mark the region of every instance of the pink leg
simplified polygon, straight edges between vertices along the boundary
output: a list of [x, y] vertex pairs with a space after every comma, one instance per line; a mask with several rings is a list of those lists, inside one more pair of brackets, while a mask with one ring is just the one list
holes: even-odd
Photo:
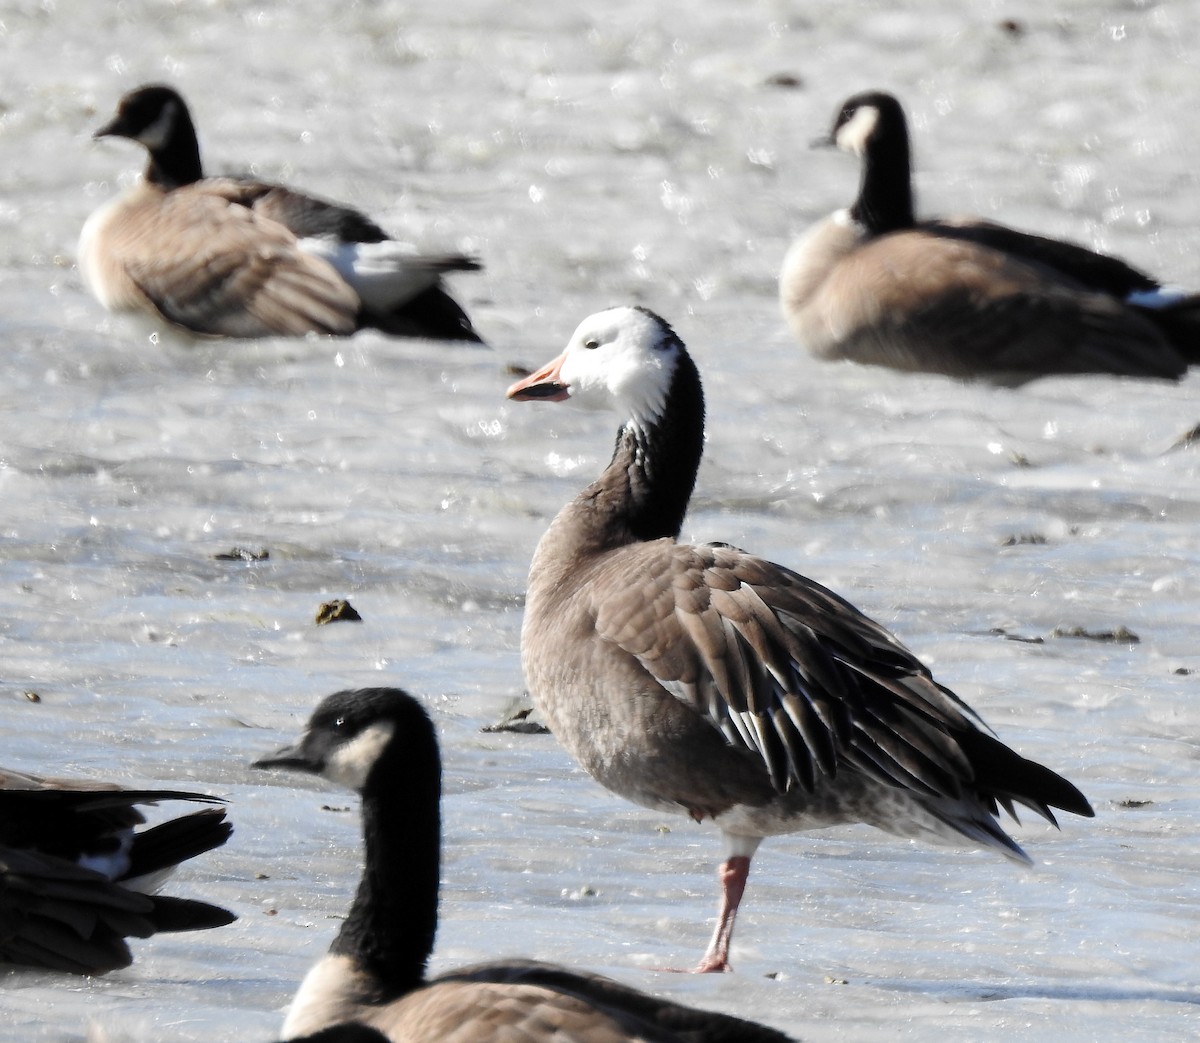
[[722, 863], [718, 871], [718, 877], [721, 887], [721, 899], [717, 924], [706, 953], [694, 969], [694, 973], [728, 972], [732, 969], [728, 961], [728, 954], [738, 907], [742, 898], [750, 869], [751, 857], [735, 854]]

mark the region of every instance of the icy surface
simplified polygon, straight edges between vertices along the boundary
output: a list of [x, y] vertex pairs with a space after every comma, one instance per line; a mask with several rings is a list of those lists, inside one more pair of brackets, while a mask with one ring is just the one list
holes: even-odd
[[[439, 723], [448, 762], [443, 917], [433, 969], [507, 953], [571, 962], [694, 1003], [759, 1018], [809, 1040], [1182, 1038], [1198, 1031], [1200, 660], [1200, 448], [1170, 449], [1200, 418], [1197, 376], [1177, 386], [1106, 379], [1050, 379], [1016, 393], [810, 361], [791, 342], [776, 309], [774, 276], [791, 235], [851, 197], [857, 173], [850, 158], [807, 150], [844, 96], [869, 86], [896, 90], [911, 112], [924, 213], [975, 212], [1117, 252], [1176, 285], [1200, 287], [1195, 5], [1112, 2], [988, 5], [613, 0], [588, 7], [550, 0], [313, 4], [16, 1], [0, 11], [0, 333], [0, 695], [4, 764], [20, 769], [197, 787], [229, 797], [237, 832], [225, 849], [190, 864], [173, 888], [230, 905], [242, 918], [229, 929], [138, 942], [133, 967], [94, 982], [18, 971], [0, 979], [0, 1039], [271, 1040], [298, 979], [331, 939], [357, 879], [358, 830], [353, 796], [249, 770], [248, 762], [291, 738], [317, 699], [338, 687], [397, 683], [423, 696]], [[705, 828], [624, 805], [583, 776], [549, 737], [480, 734], [521, 691], [518, 641], [525, 567], [548, 518], [607, 461], [614, 421], [553, 405], [505, 403], [508, 365], [546, 362], [586, 313], [620, 302], [645, 303], [674, 323], [707, 378], [710, 440], [687, 533], [736, 543], [809, 573], [889, 625], [1016, 748], [1072, 777], [1096, 804], [1096, 820], [1017, 828], [1037, 867], [1026, 872], [979, 853], [919, 847], [861, 828], [766, 841], [756, 861], [734, 946], [735, 976], [694, 978], [649, 970], [693, 962], [711, 931], [719, 841]], [[72, 260], [79, 226], [142, 165], [135, 147], [88, 140], [126, 88], [165, 78], [190, 98], [210, 170], [253, 170], [359, 206], [423, 248], [478, 253], [488, 270], [451, 282], [494, 351], [385, 340], [153, 344], [136, 324], [106, 317], [83, 290]], [[348, 597], [364, 622], [315, 627], [319, 603]], [[1124, 628], [1138, 637], [1108, 643], [1054, 634]], [[234, 548], [270, 552], [263, 562], [216, 560]]]

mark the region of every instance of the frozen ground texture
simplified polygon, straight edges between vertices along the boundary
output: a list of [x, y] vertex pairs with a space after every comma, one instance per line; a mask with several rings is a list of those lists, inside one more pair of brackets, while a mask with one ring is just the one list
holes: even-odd
[[[905, 4], [614, 0], [602, 5], [464, 0], [457, 3], [17, 2], [0, 11], [0, 325], [5, 356], [0, 391], [0, 762], [17, 768], [197, 787], [229, 797], [237, 832], [226, 848], [189, 866], [175, 888], [228, 904], [242, 916], [230, 929], [139, 943], [133, 968], [94, 982], [19, 972], [0, 978], [0, 1038], [80, 1041], [92, 1025], [117, 1041], [271, 1040], [297, 980], [333, 935], [356, 878], [357, 821], [350, 795], [247, 770], [248, 762], [291, 737], [320, 696], [345, 685], [400, 684], [423, 696], [441, 727], [447, 763], [445, 892], [435, 969], [506, 952], [572, 962], [687, 1001], [759, 1018], [810, 1040], [1182, 1038], [1198, 1031], [1200, 688], [1200, 448], [1168, 450], [1200, 417], [1196, 376], [1177, 386], [1099, 379], [1050, 380], [1015, 393], [810, 361], [790, 342], [774, 303], [774, 276], [791, 234], [851, 197], [857, 172], [849, 158], [807, 150], [845, 95], [872, 86], [895, 90], [911, 111], [925, 212], [976, 212], [1110, 249], [1183, 286], [1200, 286], [1196, 57], [1200, 9], [1187, 3]], [[607, 461], [614, 421], [557, 407], [506, 404], [507, 365], [548, 360], [584, 314], [617, 302], [643, 302], [673, 321], [700, 363], [710, 396], [709, 447], [687, 533], [736, 543], [808, 572], [888, 624], [1021, 751], [1066, 773], [1095, 801], [1097, 819], [1018, 832], [1038, 866], [1028, 872], [976, 853], [918, 847], [860, 828], [768, 841], [757, 859], [733, 951], [737, 975], [696, 979], [648, 970], [695, 959], [710, 932], [718, 842], [705, 828], [628, 807], [581, 775], [551, 738], [480, 734], [521, 691], [518, 640], [525, 567], [548, 518]], [[126, 88], [164, 78], [191, 99], [210, 169], [251, 169], [360, 206], [423, 247], [477, 252], [488, 271], [452, 282], [494, 351], [382, 340], [158, 345], [87, 298], [72, 260], [79, 226], [142, 165], [136, 148], [88, 139]], [[348, 596], [365, 622], [316, 628], [316, 607]], [[1057, 628], [1124, 628], [1141, 638], [1108, 643], [1054, 636]], [[233, 547], [270, 551], [260, 564], [215, 560]]]

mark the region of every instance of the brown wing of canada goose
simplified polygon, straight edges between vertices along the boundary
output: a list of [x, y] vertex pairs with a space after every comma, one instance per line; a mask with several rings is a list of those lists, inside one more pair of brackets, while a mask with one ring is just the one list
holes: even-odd
[[847, 255], [831, 272], [820, 292], [826, 328], [841, 344], [839, 356], [901, 368], [931, 370], [966, 377], [985, 372], [1010, 375], [1017, 381], [1046, 373], [1107, 373], [1176, 378], [1186, 370], [1186, 363], [1152, 321], [1107, 294], [1090, 291], [1054, 271], [973, 242], [909, 230], [881, 236]]
[[109, 274], [128, 308], [137, 299], [169, 321], [197, 333], [245, 337], [315, 333], [346, 334], [356, 329], [360, 298], [327, 263], [300, 250], [288, 229], [241, 206], [232, 205], [217, 194], [184, 188], [163, 194], [147, 188], [144, 206], [131, 207], [121, 222], [108, 225], [104, 255]]

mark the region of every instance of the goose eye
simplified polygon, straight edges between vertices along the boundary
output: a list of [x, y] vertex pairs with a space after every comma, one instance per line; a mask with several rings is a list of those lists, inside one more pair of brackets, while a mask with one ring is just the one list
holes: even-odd
[[583, 347], [586, 349], [593, 350], [599, 347], [599, 341], [593, 338], [590, 338], [584, 342]]
[[346, 716], [339, 716], [335, 721], [334, 728], [343, 728], [346, 724]]

